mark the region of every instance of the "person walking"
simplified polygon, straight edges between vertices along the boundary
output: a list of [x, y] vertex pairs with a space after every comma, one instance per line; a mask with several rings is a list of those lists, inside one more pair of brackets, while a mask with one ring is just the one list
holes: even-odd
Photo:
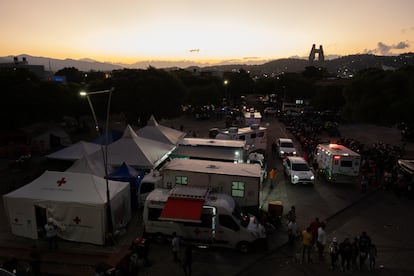
[[318, 255], [320, 260], [322, 260], [324, 256], [324, 252], [326, 245], [327, 241], [327, 237], [325, 229], [325, 223], [322, 222], [318, 229], [317, 241]]
[[178, 256], [180, 248], [180, 240], [176, 233], [177, 232], [173, 232], [172, 246], [172, 250], [173, 256], [175, 262], [179, 262], [180, 261]]
[[309, 226], [306, 230], [302, 231], [302, 243], [303, 247], [302, 256], [302, 263], [304, 263], [305, 259], [305, 254], [307, 258], [307, 260], [310, 264], [312, 262], [311, 257], [312, 238], [310, 227]]
[[57, 227], [54, 222], [53, 218], [48, 218], [48, 221], [46, 225], [44, 226], [46, 234], [46, 237], [48, 241], [49, 250], [56, 250], [58, 249], [57, 240]]

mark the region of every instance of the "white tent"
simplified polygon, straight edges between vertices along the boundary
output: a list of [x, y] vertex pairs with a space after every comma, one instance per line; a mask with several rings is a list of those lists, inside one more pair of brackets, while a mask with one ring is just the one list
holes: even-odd
[[[166, 159], [175, 147], [175, 145], [167, 144], [140, 137], [135, 132], [129, 124], [125, 130], [122, 138], [108, 145], [108, 165], [113, 166], [120, 166], [124, 162], [131, 166], [141, 169], [153, 169], [155, 168]], [[93, 159], [97, 159], [102, 158], [100, 152], [96, 152], [90, 156]]]
[[85, 156], [85, 155], [89, 155], [97, 151], [101, 150], [101, 146], [97, 144], [84, 141], [80, 141], [60, 150], [45, 156], [48, 158], [53, 159], [64, 160], [73, 161], [78, 160]]
[[154, 116], [151, 116], [147, 123], [147, 125], [137, 131], [138, 136], [149, 139], [168, 144], [177, 145], [180, 140], [185, 137], [186, 133], [167, 127], [159, 125]]
[[[44, 227], [45, 218], [53, 218], [60, 227], [58, 234], [63, 239], [74, 241], [91, 243], [100, 245], [104, 244], [107, 226], [106, 197], [106, 180], [102, 178], [89, 174], [66, 172], [46, 171], [38, 178], [32, 182], [14, 191], [3, 196], [6, 214], [8, 215], [12, 233], [16, 235], [34, 239], [38, 239], [38, 231]], [[129, 183], [109, 181], [110, 200], [113, 225], [117, 227], [125, 226], [131, 220]]]

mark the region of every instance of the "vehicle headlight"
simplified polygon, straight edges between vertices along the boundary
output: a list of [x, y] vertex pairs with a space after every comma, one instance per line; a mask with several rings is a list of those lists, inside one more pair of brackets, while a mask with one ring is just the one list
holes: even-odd
[[296, 155], [298, 153], [295, 151], [293, 151], [293, 155]]
[[283, 149], [282, 151], [281, 149], [280, 154], [282, 154], [283, 156], [284, 152]]
[[297, 175], [293, 175], [293, 179], [294, 181], [298, 181], [299, 180], [299, 176]]
[[316, 179], [315, 178], [313, 174], [310, 178], [312, 180]]

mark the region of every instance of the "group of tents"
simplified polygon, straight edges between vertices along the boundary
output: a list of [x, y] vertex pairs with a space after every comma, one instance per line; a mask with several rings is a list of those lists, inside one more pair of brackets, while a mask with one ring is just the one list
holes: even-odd
[[[155, 169], [168, 158], [169, 154], [174, 150], [180, 140], [184, 137], [185, 133], [158, 124], [153, 116], [146, 126], [136, 131], [128, 125], [119, 139], [107, 145], [98, 144], [82, 141], [46, 156], [50, 159], [73, 161], [73, 165], [65, 171], [46, 171], [39, 177], [30, 183], [3, 196], [5, 210], [8, 217], [12, 234], [34, 239], [40, 238], [45, 222], [51, 218], [57, 224], [59, 236], [66, 240], [96, 244], [100, 245], [104, 244], [108, 233], [108, 218], [111, 217], [113, 230], [121, 229], [129, 224], [131, 217], [131, 187], [137, 183], [137, 177], [148, 171]], [[108, 160], [106, 170], [104, 159]], [[110, 208], [107, 206], [109, 196]], [[107, 210], [111, 211], [110, 216]]]

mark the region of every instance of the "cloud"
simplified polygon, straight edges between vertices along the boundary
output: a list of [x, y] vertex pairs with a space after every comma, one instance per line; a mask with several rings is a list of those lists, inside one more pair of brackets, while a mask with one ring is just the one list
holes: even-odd
[[371, 54], [390, 55], [396, 54], [392, 51], [395, 50], [402, 50], [410, 47], [410, 43], [409, 45], [408, 41], [402, 41], [396, 44], [388, 45], [382, 42], [378, 42], [377, 44], [377, 48], [373, 49], [366, 49], [365, 48], [364, 53]]

